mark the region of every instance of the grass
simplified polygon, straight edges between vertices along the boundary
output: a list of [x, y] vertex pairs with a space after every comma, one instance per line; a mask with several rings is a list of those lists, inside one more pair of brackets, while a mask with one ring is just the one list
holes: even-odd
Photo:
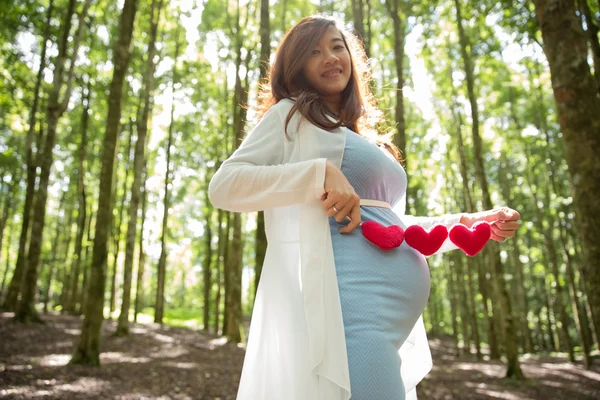
[[[169, 309], [171, 308], [165, 310], [163, 317], [163, 321], [164, 325], [179, 327], [185, 327], [195, 329], [201, 329], [203, 326], [201, 310], [195, 309], [183, 308]], [[154, 321], [154, 308], [148, 307], [142, 310], [138, 315], [138, 322], [143, 323], [149, 323]]]

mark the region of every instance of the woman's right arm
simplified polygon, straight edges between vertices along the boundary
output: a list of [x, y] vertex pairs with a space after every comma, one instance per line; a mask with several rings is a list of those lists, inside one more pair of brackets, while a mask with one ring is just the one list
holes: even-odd
[[209, 183], [209, 199], [215, 207], [234, 212], [249, 212], [307, 202], [320, 199], [324, 192], [324, 186], [326, 166], [326, 159], [322, 158], [294, 163], [283, 164], [285, 134], [283, 119], [273, 106], [263, 117], [256, 127], [249, 133], [240, 146], [221, 166]]

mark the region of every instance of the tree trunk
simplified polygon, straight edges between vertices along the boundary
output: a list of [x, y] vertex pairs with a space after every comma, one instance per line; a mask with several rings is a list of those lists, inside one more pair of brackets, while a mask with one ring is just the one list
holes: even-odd
[[[470, 314], [469, 305], [465, 288], [468, 285], [465, 285], [463, 262], [462, 258], [456, 256], [456, 269], [458, 289], [457, 293], [460, 300], [459, 302], [459, 306], [461, 322], [461, 329], [464, 345], [464, 351], [469, 354], [471, 353], [471, 341], [474, 339], [472, 334], [469, 329], [469, 324]], [[458, 252], [456, 255], [460, 255]]]
[[87, 228], [87, 243], [85, 247], [85, 255], [83, 259], [84, 263], [83, 272], [83, 278], [82, 289], [79, 293], [78, 307], [76, 310], [76, 315], [82, 315], [88, 297], [87, 296], [89, 289], [89, 278], [91, 273], [90, 268], [91, 262], [89, 254], [90, 244], [92, 243], [91, 232], [91, 228], [92, 214], [88, 209]]
[[[468, 96], [471, 108], [472, 120], [472, 131], [474, 148], [475, 170], [477, 179], [481, 187], [484, 207], [488, 209], [493, 208], [485, 174], [481, 137], [479, 132], [478, 109], [474, 86], [475, 82], [471, 57], [467, 49], [468, 45], [468, 39], [464, 31], [461, 11], [460, 0], [454, 0], [456, 9], [459, 38], [466, 76]], [[499, 292], [499, 306], [501, 315], [504, 319], [504, 342], [508, 363], [506, 376], [519, 378], [523, 377], [518, 356], [518, 348], [510, 298], [507, 292], [503, 266], [497, 243], [490, 243], [488, 246]]]
[[[473, 285], [471, 277], [471, 264], [476, 263], [478, 273], [479, 291], [482, 296], [482, 300], [484, 308], [484, 314], [488, 329], [488, 342], [490, 349], [490, 359], [500, 359], [500, 354], [496, 331], [491, 309], [488, 302], [489, 296], [489, 283], [486, 275], [485, 266], [481, 259], [476, 259], [468, 258], [467, 265], [469, 269], [469, 285], [471, 289], [471, 293], [474, 293]], [[455, 109], [455, 100], [452, 103], [452, 111], [453, 117], [457, 123], [456, 133], [460, 163], [460, 171], [462, 180], [463, 192], [468, 213], [475, 211], [472, 196], [469, 187], [469, 183], [470, 179], [468, 174], [466, 154], [461, 128], [463, 125], [462, 114]], [[483, 359], [480, 348], [479, 339], [476, 339], [477, 345], [477, 355], [478, 359]], [[475, 314], [472, 318], [474, 321], [473, 325], [476, 332], [476, 337], [479, 337]], [[475, 305], [473, 301], [472, 306], [473, 311], [475, 312]], [[451, 94], [455, 96], [454, 89]]]
[[[466, 210], [469, 214], [474, 211], [474, 207], [471, 193], [469, 187], [469, 178], [467, 170], [466, 154], [465, 152], [461, 128], [463, 126], [461, 113], [455, 110], [455, 102], [453, 99], [452, 106], [452, 112], [453, 118], [456, 122], [456, 134], [460, 164], [460, 172], [461, 176], [464, 201], [466, 205]], [[468, 289], [468, 295], [470, 312], [470, 316], [474, 343], [475, 341], [477, 359], [482, 361], [483, 357], [481, 351], [480, 339], [479, 332], [477, 314], [474, 298], [475, 291], [472, 277], [473, 275], [473, 259], [469, 257], [466, 261], [467, 267]], [[485, 304], [485, 317], [486, 321], [490, 319], [487, 310], [487, 304]], [[482, 296], [487, 303], [487, 292], [485, 297], [482, 292]], [[498, 352], [497, 345], [492, 352]], [[490, 341], [490, 348], [492, 343]], [[494, 339], [494, 344], [496, 343]], [[454, 97], [454, 88], [453, 95]]]
[[242, 342], [242, 316], [241, 293], [241, 282], [242, 252], [243, 246], [241, 230], [242, 221], [240, 213], [233, 213], [233, 234], [230, 246], [231, 246], [229, 260], [230, 264], [228, 270], [229, 275], [228, 284], [227, 311], [227, 317], [226, 330], [223, 334], [231, 341], [238, 343]]
[[206, 225], [205, 236], [205, 253], [203, 267], [203, 280], [204, 296], [203, 319], [203, 328], [206, 332], [209, 330], [210, 314], [210, 305], [212, 281], [211, 271], [212, 265], [212, 227], [211, 229], [213, 211], [208, 200], [208, 195], [206, 199], [207, 203]]
[[78, 212], [77, 231], [73, 267], [71, 279], [72, 287], [66, 306], [67, 311], [71, 313], [75, 313], [77, 308], [77, 301], [79, 297], [79, 281], [81, 265], [83, 239], [85, 230], [87, 205], [85, 187], [85, 182], [87, 138], [87, 131], [89, 116], [88, 111], [90, 107], [91, 85], [89, 77], [88, 78], [87, 91], [84, 97], [83, 113], [82, 118], [81, 140], [79, 152], [79, 161], [77, 179]]
[[204, 236], [205, 234], [205, 252], [202, 269], [203, 269], [203, 287], [204, 291], [203, 320], [203, 330], [208, 332], [210, 327], [210, 314], [212, 279], [212, 260], [213, 256], [212, 245], [212, 239], [213, 235], [212, 228], [212, 223], [213, 209], [208, 196], [208, 183], [209, 185], [211, 175], [206, 170], [205, 177], [205, 195], [206, 219]]
[[368, 57], [370, 57], [370, 41], [366, 31], [364, 22], [365, 18], [364, 12], [365, 6], [364, 2], [370, 1], [368, 0], [351, 0], [352, 9], [353, 15], [354, 29], [359, 39], [363, 42], [363, 46]]
[[[448, 294], [449, 294], [449, 298], [451, 315], [451, 324], [453, 340], [454, 340], [455, 353], [456, 357], [461, 355], [459, 344], [459, 334], [457, 320], [457, 301], [456, 297], [457, 292], [454, 290], [450, 290]], [[450, 287], [456, 287], [455, 273], [453, 270], [456, 265], [456, 260], [453, 254], [447, 257], [446, 262], [448, 266], [446, 273], [447, 285]], [[452, 258], [454, 258], [453, 262], [450, 262]]]
[[526, 286], [523, 271], [523, 265], [520, 259], [520, 253], [518, 244], [519, 240], [518, 234], [516, 233], [513, 239], [513, 250], [511, 253], [513, 258], [513, 262], [515, 266], [515, 270], [517, 290], [517, 297], [520, 303], [520, 317], [521, 331], [523, 339], [523, 346], [526, 353], [532, 353], [533, 351], [532, 338], [531, 331], [528, 324], [528, 312], [529, 310], [526, 292]]
[[[44, 290], [43, 301], [43, 312], [46, 313], [48, 312], [48, 305], [50, 302], [50, 298], [52, 294], [51, 287], [54, 274], [55, 267], [59, 260], [55, 253], [53, 257], [48, 260], [49, 264], [49, 269]], [[53, 242], [53, 249], [57, 250], [60, 242], [60, 238], [63, 226], [57, 219], [56, 225], [56, 229]], [[64, 198], [64, 192], [63, 195]]]
[[[260, 75], [259, 80], [262, 82], [266, 81], [269, 70], [269, 63], [271, 51], [270, 40], [269, 0], [261, 0], [260, 33], [261, 38], [260, 67]], [[256, 292], [258, 288], [267, 246], [267, 242], [264, 223], [264, 212], [260, 210], [257, 214], [257, 223], [255, 243], [255, 268], [254, 291], [254, 297], [256, 297]]]
[[[3, 295], [6, 282], [7, 279], [10, 266], [10, 250], [9, 252], [10, 245], [12, 241], [12, 237], [14, 229], [12, 225], [9, 227], [9, 231], [7, 235], [7, 239], [5, 257], [5, 268], [4, 273], [2, 279], [2, 283], [0, 287], [0, 303], [2, 300], [2, 295]], [[1, 263], [1, 258], [0, 261]]]
[[[65, 63], [67, 56], [68, 39], [70, 35], [71, 23], [71, 18], [74, 8], [74, 0], [70, 0], [69, 7], [64, 22], [63, 33], [59, 47], [59, 51], [55, 63], [53, 86], [50, 94], [46, 117], [48, 129], [40, 166], [40, 177], [34, 205], [30, 241], [27, 262], [28, 266], [23, 289], [23, 294], [15, 315], [15, 320], [23, 322], [42, 322], [35, 309], [35, 299], [37, 290], [38, 268], [40, 260], [46, 209], [50, 171], [53, 163], [53, 149], [55, 144], [58, 121], [67, 108], [71, 95], [76, 58], [83, 33], [85, 25], [84, 21], [92, 0], [86, 0], [79, 16], [77, 32], [74, 36], [70, 68], [65, 78]], [[66, 83], [66, 87], [63, 99], [60, 99], [61, 90]]]
[[[47, 12], [45, 28], [42, 41], [40, 60], [34, 91], [34, 98], [29, 117], [29, 126], [26, 141], [25, 148], [27, 176], [27, 182], [21, 229], [17, 259], [16, 264], [6, 297], [1, 307], [10, 311], [16, 310], [23, 280], [27, 267], [26, 255], [28, 252], [28, 244], [32, 206], [34, 198], [35, 184], [37, 175], [36, 168], [36, 163], [33, 156], [32, 147], [33, 137], [35, 130], [40, 94], [40, 90], [46, 63], [47, 40], [49, 40], [54, 0], [50, 0]], [[40, 151], [39, 145], [36, 151]]]
[[[393, 0], [386, 0], [385, 4], [388, 12], [391, 16], [393, 22], [394, 38], [394, 57], [397, 81], [396, 86], [395, 122], [396, 126], [396, 132], [394, 136], [394, 141], [401, 153], [403, 158], [406, 153], [406, 130], [403, 88], [405, 79], [404, 74], [405, 42], [406, 33], [406, 25], [398, 6], [398, 2]], [[404, 168], [408, 174], [407, 160], [403, 160], [404, 164]], [[407, 186], [406, 198], [409, 198], [411, 192]], [[407, 202], [407, 207], [411, 206]]]
[[[545, 294], [546, 318], [548, 322], [548, 330], [550, 341], [552, 347], [552, 351], [559, 351], [560, 347], [559, 338], [555, 328], [558, 327], [555, 311], [552, 307], [550, 301], [550, 295], [551, 291], [550, 286], [546, 277], [548, 272], [544, 269], [543, 275], [541, 279], [543, 282], [543, 289]], [[548, 261], [544, 258], [544, 264], [547, 265]]]
[[215, 307], [214, 313], [215, 317], [214, 328], [214, 332], [217, 336], [219, 332], [220, 320], [220, 305], [221, 299], [222, 277], [223, 254], [224, 252], [224, 241], [223, 221], [224, 211], [220, 209], [218, 211], [218, 241], [216, 271], [216, 275], [217, 287], [216, 291], [214, 307]]
[[[68, 209], [65, 212], [65, 216], [67, 217], [67, 221], [63, 228], [66, 232], [65, 236], [64, 253], [61, 259], [62, 262], [65, 266], [65, 270], [66, 270], [66, 266], [71, 265], [73, 260], [71, 259], [72, 251], [70, 247], [73, 239], [72, 228], [75, 217], [74, 216], [74, 206], [70, 205]], [[72, 279], [71, 281], [72, 274], [66, 272], [66, 276], [69, 283], [68, 290], [64, 294], [64, 303], [62, 304], [67, 304], [68, 297], [71, 291], [72, 283]]]
[[[510, 254], [514, 268], [515, 283], [513, 286], [515, 292], [513, 296], [516, 300], [515, 307], [515, 314], [518, 315], [518, 321], [521, 338], [521, 343], [525, 352], [529, 354], [533, 352], [532, 338], [531, 331], [528, 324], [528, 313], [529, 309], [526, 292], [527, 291], [526, 282], [523, 272], [523, 264], [520, 259], [520, 255], [518, 230], [511, 241], [512, 247]], [[506, 204], [512, 199], [511, 190], [511, 183], [508, 178], [509, 174], [507, 168], [504, 164], [499, 174], [499, 181], [503, 199]], [[516, 103], [511, 100], [511, 106], [512, 114], [519, 131], [521, 130], [519, 122], [512, 106]], [[507, 162], [504, 158], [503, 163]]]
[[596, 25], [598, 21], [593, 18], [587, 0], [578, 0], [578, 7], [580, 11], [580, 17], [584, 17], [587, 37], [592, 51], [592, 56], [594, 68], [594, 77], [598, 91], [600, 92], [600, 45], [598, 37], [598, 26]]
[[[565, 233], [564, 232], [563, 225], [559, 220], [559, 236], [563, 250], [563, 260], [566, 265], [572, 307], [575, 318], [577, 329], [581, 338], [584, 355], [584, 364], [588, 369], [591, 365], [592, 359], [589, 353], [591, 350], [591, 341], [588, 334], [588, 322], [586, 318], [585, 311], [580, 308], [575, 283], [575, 275]], [[541, 88], [537, 87], [537, 93], [538, 115], [539, 119], [538, 123], [538, 127], [544, 134], [546, 141], [545, 146], [549, 154], [552, 154], [551, 149], [552, 144], [547, 123], [546, 108], [544, 104]], [[567, 191], [560, 187], [557, 181], [555, 172], [549, 173], [546, 167], [546, 174], [549, 178], [552, 190], [556, 195], [567, 197], [568, 195]], [[545, 184], [545, 194], [546, 202], [550, 204], [550, 194], [548, 184]], [[558, 261], [555, 256], [553, 262], [553, 268], [555, 276], [558, 276]], [[560, 288], [558, 279], [557, 282], [557, 293]], [[556, 160], [550, 155], [552, 162]], [[561, 311], [566, 315], [566, 309]], [[568, 335], [568, 329], [564, 330]], [[570, 318], [567, 324], [570, 325]], [[562, 318], [568, 318], [568, 316]]]
[[112, 218], [112, 180], [121, 112], [122, 90], [130, 59], [130, 46], [135, 16], [137, 9], [137, 0], [124, 0], [124, 3], [119, 26], [119, 34], [113, 60], [114, 70], [108, 98], [109, 105], [105, 137], [103, 144], [99, 191], [98, 208], [95, 228], [94, 243], [88, 299], [84, 312], [84, 319], [79, 340], [70, 363], [75, 364], [100, 365], [100, 331], [103, 319], [104, 292], [105, 288], [107, 252], [107, 241]]
[[[46, 302], [49, 301], [51, 293], [50, 285], [56, 264], [63, 266], [63, 279], [67, 277], [67, 260], [71, 239], [71, 228], [73, 220], [72, 206], [66, 207], [65, 202], [69, 189], [68, 188], [61, 193], [58, 209], [60, 210], [64, 210], [64, 217], [66, 217], [67, 223], [63, 222], [57, 219], [57, 222], [55, 238], [52, 249], [53, 249], [53, 254], [51, 258], [50, 272], [48, 275], [47, 284], [44, 294], [44, 307], [43, 311], [47, 313], [47, 306]], [[62, 233], [64, 236], [65, 243], [62, 244], [64, 249], [64, 256], [60, 252], [61, 244], [59, 238]], [[60, 296], [62, 300], [66, 299], [67, 292], [64, 291], [65, 287], [64, 284]], [[62, 309], [61, 313], [64, 309], [64, 302], [60, 303]]]
[[[4, 199], [2, 215], [0, 218], [0, 255], [4, 244], [4, 239], [5, 237], [4, 232], [8, 224], [9, 219], [13, 216], [15, 198], [17, 198], [20, 181], [20, 176], [16, 175], [11, 175], [11, 184], [7, 190], [7, 194]], [[0, 304], [2, 304], [2, 295], [4, 291], [5, 283], [9, 268], [7, 267], [4, 272], [1, 286], [0, 287]], [[11, 244], [10, 239], [6, 243], [6, 251], [8, 254]], [[0, 187], [0, 191], [4, 194], [4, 189]]]
[[134, 309], [134, 322], [137, 322], [137, 317], [142, 308], [144, 301], [144, 290], [143, 283], [145, 271], [145, 252], [143, 244], [145, 222], [147, 207], [147, 188], [146, 184], [147, 178], [147, 159], [144, 164], [143, 173], [141, 198], [142, 204], [142, 208], [141, 223], [138, 248], [139, 252], [138, 261], [138, 268], [136, 282], [136, 295]]
[[[529, 353], [533, 352], [532, 338], [531, 331], [528, 324], [528, 313], [529, 309], [526, 292], [527, 289], [526, 282], [523, 272], [523, 264], [520, 259], [520, 250], [518, 244], [520, 239], [516, 231], [515, 235], [512, 239], [512, 250], [510, 253], [514, 267], [516, 298], [515, 309], [516, 313], [519, 317], [519, 330], [521, 334], [521, 342], [524, 352]], [[508, 182], [502, 178], [501, 183], [503, 191], [503, 197], [506, 202], [511, 198], [510, 193], [510, 188], [507, 186]]]
[[[242, 264], [243, 253], [242, 230], [242, 219], [240, 213], [233, 213], [233, 234], [230, 246], [230, 256], [228, 259], [227, 273], [229, 277], [226, 287], [227, 319], [224, 335], [231, 341], [240, 343], [242, 340], [242, 315], [241, 292]], [[243, 137], [243, 132], [245, 120], [245, 110], [241, 107], [244, 103], [244, 89], [240, 76], [240, 72], [242, 61], [241, 51], [242, 47], [241, 39], [239, 36], [236, 41], [237, 42], [236, 57], [236, 75], [234, 105], [234, 132], [235, 136], [234, 151], [238, 147]], [[238, 36], [239, 34], [239, 11], [237, 12]]]
[[150, 14], [151, 22], [146, 69], [143, 85], [144, 95], [144, 100], [142, 116], [138, 121], [137, 130], [137, 135], [134, 158], [133, 179], [129, 209], [124, 268], [122, 303], [115, 336], [125, 336], [129, 334], [129, 312], [131, 300], [131, 292], [134, 251], [137, 232], [138, 210], [140, 199], [142, 173], [144, 165], [147, 142], [148, 121], [150, 116], [151, 102], [154, 84], [156, 41], [163, 0], [152, 0]]
[[[559, 319], [560, 327], [562, 335], [559, 337], [561, 345], [561, 350], [566, 350], [569, 354], [570, 361], [574, 363], [574, 355], [572, 342], [568, 330], [569, 323], [565, 308], [560, 280], [559, 280], [557, 255], [552, 236], [553, 224], [553, 218], [549, 215], [543, 215], [538, 205], [539, 201], [536, 193], [540, 189], [539, 185], [533, 186], [532, 179], [529, 173], [526, 171], [530, 185], [536, 217], [535, 221], [539, 232], [544, 236], [545, 251], [543, 253], [546, 261], [545, 265], [549, 265], [551, 269], [550, 271], [556, 284], [555, 285], [556, 294], [553, 299], [555, 314]], [[546, 208], [550, 208], [549, 199], [549, 195], [546, 195]], [[544, 227], [543, 221], [548, 221], [548, 226]]]
[[[133, 133], [133, 122], [130, 120], [128, 142], [127, 149], [124, 157], [125, 167], [125, 175], [122, 187], [122, 196], [117, 216], [117, 221], [114, 226], [113, 241], [114, 246], [113, 265], [111, 273], [111, 282], [109, 306], [109, 318], [112, 318], [112, 313], [116, 310], [117, 287], [118, 261], [120, 252], [121, 234], [121, 229], [123, 218], [123, 213], [125, 208], [125, 204], [127, 200], [127, 188], [130, 169], [131, 171], [131, 152]], [[115, 191], [114, 199], [116, 203], [117, 195], [117, 191]], [[117, 169], [115, 169], [113, 174], [117, 175]], [[117, 181], [115, 176], [115, 186]]]
[[584, 33], [577, 17], [574, 2], [547, 1], [535, 0], [536, 11], [544, 43], [544, 50], [549, 63], [555, 100], [572, 184], [577, 227], [582, 239], [584, 252], [583, 273], [596, 333], [600, 330], [600, 215], [597, 211], [600, 207], [600, 167], [596, 157], [600, 152], [600, 119], [597, 114], [600, 109], [600, 100], [587, 61], [587, 47]]
[[590, 354], [591, 350], [591, 340], [588, 334], [587, 325], [588, 321], [584, 319], [585, 312], [582, 308], [579, 301], [578, 291], [575, 284], [576, 281], [575, 274], [567, 241], [562, 224], [560, 224], [559, 229], [560, 238], [563, 249], [563, 261], [566, 265], [569, 287], [569, 291], [571, 299], [573, 313], [575, 317], [576, 326], [581, 338], [582, 347], [584, 358], [584, 364], [587, 369], [590, 369], [592, 364], [592, 358]]
[[161, 252], [158, 267], [158, 275], [155, 308], [155, 315], [154, 322], [162, 324], [164, 313], [164, 293], [166, 270], [167, 249], [166, 244], [168, 233], [168, 225], [169, 193], [169, 188], [171, 169], [171, 148], [173, 140], [174, 127], [175, 93], [175, 85], [178, 81], [177, 64], [181, 45], [180, 40], [180, 30], [178, 27], [175, 50], [173, 69], [172, 74], [173, 74], [170, 122], [166, 150], [166, 165], [167, 167], [165, 179], [164, 194], [164, 205], [161, 240]]
[[[534, 290], [533, 298], [537, 300], [538, 308], [536, 312], [538, 316], [538, 323], [536, 327], [539, 333], [540, 350], [553, 351], [557, 351], [556, 338], [553, 328], [552, 320], [550, 314], [550, 306], [547, 289], [546, 288], [546, 277], [547, 273], [544, 269], [540, 275], [532, 274], [530, 278]], [[535, 245], [531, 231], [526, 232], [525, 240], [526, 248], [533, 248]], [[543, 323], [544, 317], [546, 320], [545, 330]], [[547, 335], [547, 340], [544, 334], [545, 332]], [[546, 312], [544, 316], [544, 308]]]
[[233, 213], [227, 211], [226, 218], [226, 223], [224, 235], [225, 239], [223, 245], [223, 313], [222, 330], [224, 336], [227, 328], [229, 317], [228, 305], [229, 291], [230, 284], [229, 283], [229, 274], [231, 249], [230, 242], [232, 227], [232, 217]]

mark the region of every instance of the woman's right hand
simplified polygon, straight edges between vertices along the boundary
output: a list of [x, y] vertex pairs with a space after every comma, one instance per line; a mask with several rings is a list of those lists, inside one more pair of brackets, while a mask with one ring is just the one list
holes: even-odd
[[324, 188], [325, 192], [321, 199], [322, 206], [327, 212], [327, 216], [333, 216], [337, 222], [342, 222], [347, 215], [351, 221], [349, 224], [340, 229], [339, 232], [344, 233], [350, 233], [361, 223], [360, 206], [360, 199], [340, 169], [328, 160], [326, 164], [326, 168]]

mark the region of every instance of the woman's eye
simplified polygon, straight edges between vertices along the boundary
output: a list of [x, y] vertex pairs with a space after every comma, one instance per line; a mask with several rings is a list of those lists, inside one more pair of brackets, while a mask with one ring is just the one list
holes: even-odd
[[334, 47], [334, 50], [340, 50], [344, 49], [344, 46], [340, 45], [338, 45]]
[[315, 55], [319, 54], [319, 50], [313, 50], [311, 53], [311, 55]]

